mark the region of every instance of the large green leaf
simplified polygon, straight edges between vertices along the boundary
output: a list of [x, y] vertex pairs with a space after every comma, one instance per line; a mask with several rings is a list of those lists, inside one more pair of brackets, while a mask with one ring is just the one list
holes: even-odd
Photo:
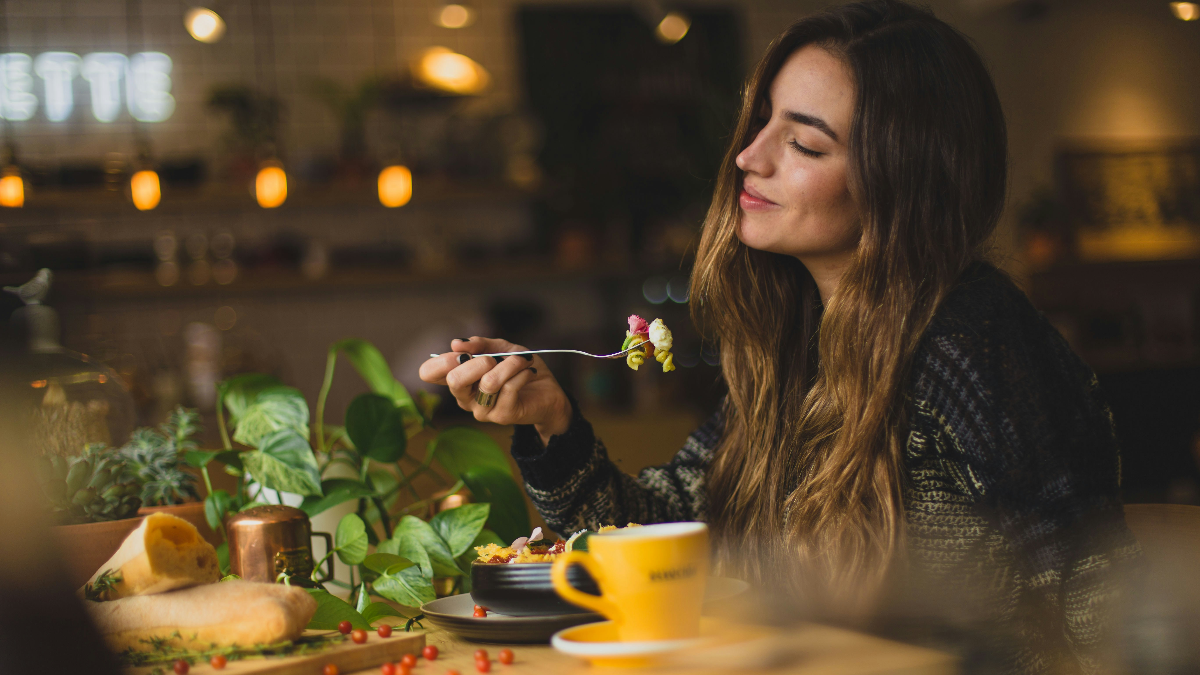
[[225, 514], [229, 511], [232, 505], [232, 499], [228, 492], [222, 489], [216, 489], [205, 498], [204, 508], [206, 520], [209, 525], [214, 531], [224, 533], [224, 529], [223, 522]]
[[416, 537], [403, 537], [398, 527], [392, 538], [377, 545], [377, 552], [400, 556], [414, 563], [421, 573], [431, 579], [434, 575], [433, 567], [428, 553], [425, 548]]
[[389, 398], [378, 394], [363, 394], [353, 399], [346, 412], [346, 430], [358, 453], [380, 462], [388, 463], [397, 461], [405, 452], [407, 440], [403, 418], [400, 411]]
[[368, 545], [368, 538], [365, 525], [361, 518], [356, 514], [351, 513], [344, 516], [338, 524], [335, 534], [335, 548], [338, 558], [347, 565], [359, 565], [367, 558]]
[[437, 597], [430, 579], [424, 576], [419, 567], [412, 567], [393, 575], [385, 574], [377, 578], [372, 584], [375, 593], [383, 597], [403, 605], [411, 607], [419, 607], [425, 603], [433, 601]]
[[323, 496], [319, 497], [315, 496], [306, 497], [300, 507], [305, 513], [311, 517], [345, 502], [375, 495], [376, 491], [359, 481], [351, 479], [327, 479], [321, 482]]
[[488, 526], [506, 541], [512, 541], [519, 537], [528, 536], [531, 530], [530, 520], [523, 493], [510, 474], [500, 471], [488, 466], [469, 467], [462, 478], [477, 502], [488, 502], [491, 506]]
[[397, 406], [412, 405], [413, 400], [406, 388], [395, 379], [389, 366], [380, 352], [369, 342], [359, 339], [347, 339], [336, 342], [331, 348], [343, 352], [373, 392], [386, 396]]
[[231, 422], [236, 423], [244, 413], [247, 408], [252, 405], [262, 391], [283, 385], [278, 379], [269, 375], [257, 373], [248, 373], [229, 378], [221, 382], [218, 386], [218, 400], [223, 402], [229, 413]]
[[428, 556], [434, 576], [457, 576], [461, 573], [447, 544], [428, 523], [412, 515], [407, 515], [402, 518], [394, 530], [394, 538], [417, 541], [424, 549]]
[[317, 602], [317, 610], [306, 628], [314, 630], [337, 630], [340, 622], [344, 620], [349, 621], [353, 627], [366, 630], [370, 628], [370, 622], [348, 603], [322, 589], [306, 589]]
[[468, 504], [439, 512], [428, 523], [446, 543], [452, 556], [457, 557], [469, 550], [474, 540], [480, 533], [489, 517], [490, 505], [485, 503], [482, 504]]
[[309, 434], [309, 409], [303, 396], [297, 389], [283, 386], [275, 386], [261, 391], [252, 403], [246, 407], [235, 424], [234, 440], [248, 446], [259, 447], [263, 438], [277, 431], [290, 429], [307, 439]]
[[187, 451], [184, 455], [185, 463], [197, 469], [205, 467], [210, 462], [223, 453], [220, 451], [207, 451], [193, 450]]
[[468, 469], [479, 467], [488, 467], [510, 476], [512, 472], [504, 452], [492, 438], [480, 430], [468, 427], [451, 427], [441, 432], [431, 443], [431, 451], [435, 453], [436, 458], [454, 477], [463, 478]]
[[291, 429], [283, 429], [263, 437], [259, 450], [241, 453], [241, 459], [246, 469], [257, 482], [270, 489], [295, 493], [304, 496], [322, 496], [320, 472], [311, 448], [306, 439]]
[[386, 616], [392, 616], [407, 619], [412, 618], [413, 614], [407, 614], [397, 609], [386, 603], [380, 602], [373, 602], [366, 607], [362, 612], [362, 616], [368, 621], [373, 624], [380, 619]]
[[389, 553], [383, 553], [377, 552], [366, 557], [363, 563], [367, 568], [380, 574], [394, 574], [413, 566], [415, 563], [401, 556]]

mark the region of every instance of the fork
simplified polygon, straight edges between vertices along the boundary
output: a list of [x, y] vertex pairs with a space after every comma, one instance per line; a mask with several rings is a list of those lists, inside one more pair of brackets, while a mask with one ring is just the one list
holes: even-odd
[[[578, 350], [562, 349], [531, 350], [499, 353], [479, 354], [471, 355], [472, 358], [488, 356], [495, 358], [501, 358], [511, 356], [555, 353], [576, 354], [601, 359], [613, 359], [621, 357], [638, 348], [643, 346], [642, 342], [619, 352], [603, 355], [597, 355]], [[431, 358], [437, 358], [442, 354], [430, 354]]]

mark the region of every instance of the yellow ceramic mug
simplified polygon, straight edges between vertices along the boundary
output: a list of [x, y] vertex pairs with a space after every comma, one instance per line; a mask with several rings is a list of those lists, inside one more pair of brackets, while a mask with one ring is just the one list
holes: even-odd
[[[620, 641], [643, 641], [685, 639], [699, 637], [701, 609], [709, 567], [708, 526], [698, 522], [680, 522], [627, 528], [594, 535], [588, 539], [588, 552], [572, 551], [558, 558], [553, 564], [551, 578], [556, 591], [566, 600], [604, 615], [615, 623]], [[584, 593], [569, 585], [566, 575], [569, 565], [582, 564], [601, 589], [600, 597]]]

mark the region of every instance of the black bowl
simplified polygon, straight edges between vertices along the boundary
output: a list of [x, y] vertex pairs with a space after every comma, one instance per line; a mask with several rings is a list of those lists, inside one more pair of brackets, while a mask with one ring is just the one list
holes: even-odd
[[[475, 603], [498, 613], [513, 616], [538, 616], [592, 613], [591, 611], [568, 602], [559, 596], [553, 587], [550, 576], [551, 563], [520, 563], [514, 564], [473, 562], [471, 569], [472, 597]], [[580, 565], [572, 565], [567, 572], [567, 577], [572, 586], [586, 593], [599, 596], [600, 590], [592, 578]]]

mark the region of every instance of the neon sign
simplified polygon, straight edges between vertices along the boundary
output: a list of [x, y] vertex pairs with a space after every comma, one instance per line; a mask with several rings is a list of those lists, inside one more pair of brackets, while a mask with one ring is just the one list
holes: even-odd
[[22, 53], [0, 54], [0, 117], [13, 121], [31, 120], [38, 107], [35, 76], [41, 80], [42, 106], [47, 120], [54, 122], [66, 121], [74, 109], [74, 80], [80, 76], [88, 85], [93, 116], [100, 122], [112, 122], [120, 115], [122, 98], [133, 119], [144, 122], [160, 122], [169, 118], [175, 108], [175, 101], [170, 92], [172, 63], [167, 55], [157, 52], [142, 52], [129, 57], [114, 52], [100, 52], [88, 54], [83, 57], [67, 52], [45, 52], [34, 58]]

